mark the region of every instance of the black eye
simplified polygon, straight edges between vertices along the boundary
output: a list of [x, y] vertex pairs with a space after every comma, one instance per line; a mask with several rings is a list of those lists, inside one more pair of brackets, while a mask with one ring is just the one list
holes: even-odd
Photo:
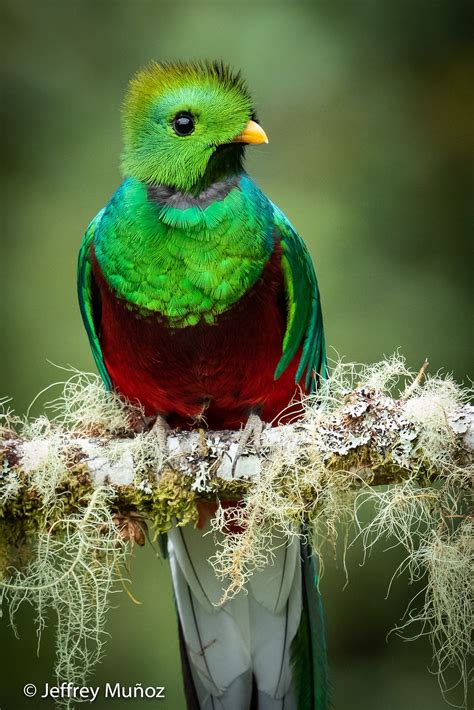
[[189, 135], [193, 132], [195, 127], [194, 118], [190, 113], [186, 112], [179, 112], [173, 120], [173, 128], [175, 132], [178, 136], [185, 136]]

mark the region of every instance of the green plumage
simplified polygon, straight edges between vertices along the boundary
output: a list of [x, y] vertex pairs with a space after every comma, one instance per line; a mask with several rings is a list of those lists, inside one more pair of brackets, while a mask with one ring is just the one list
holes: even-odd
[[[91, 243], [105, 278], [117, 296], [145, 315], [154, 312], [165, 318], [172, 328], [182, 328], [203, 321], [211, 325], [258, 281], [275, 245], [275, 236], [281, 240], [283, 270], [288, 308], [288, 321], [280, 361], [275, 371], [276, 380], [284, 372], [300, 347], [302, 351], [296, 382], [305, 374], [305, 389], [314, 389], [313, 371], [325, 375], [325, 350], [318, 288], [311, 260], [303, 242], [281, 211], [269, 201], [242, 169], [240, 147], [226, 143], [243, 128], [253, 110], [249, 94], [241, 78], [221, 64], [175, 64], [159, 65], [153, 63], [132, 80], [124, 106], [124, 126], [125, 144], [123, 167], [127, 177], [107, 205], [91, 223], [85, 235], [79, 257], [78, 290], [81, 308], [96, 363], [106, 384], [110, 386], [94, 324], [90, 253]], [[183, 139], [173, 132], [170, 118], [183, 109], [193, 112], [199, 118], [192, 136]], [[189, 203], [190, 207], [175, 201], [150, 200], [149, 187], [161, 183], [174, 187]], [[206, 189], [233, 179], [235, 183], [228, 192], [204, 203], [188, 198], [205, 194]]]
[[146, 186], [131, 178], [126, 179], [107, 205], [90, 224], [84, 238], [79, 257], [78, 290], [81, 308], [97, 366], [108, 387], [110, 383], [103, 361], [93, 318], [90, 248], [92, 241], [98, 262], [109, 284], [119, 297], [144, 314], [154, 312], [166, 318], [171, 327], [178, 328], [196, 324], [202, 320], [211, 325], [217, 317], [238, 301], [257, 281], [273, 250], [275, 236], [279, 239], [282, 249], [282, 263], [288, 308], [288, 324], [282, 347], [282, 356], [275, 371], [275, 380], [283, 373], [301, 346], [302, 350], [296, 381], [305, 374], [305, 388], [314, 389], [313, 371], [325, 376], [326, 363], [322, 319], [318, 288], [312, 263], [304, 243], [281, 211], [268, 200], [249, 177], [244, 174], [226, 197], [204, 208], [197, 206], [182, 209], [155, 204], [148, 199]]
[[298, 706], [298, 710], [329, 710], [329, 691], [327, 659], [322, 605], [319, 591], [315, 560], [309, 545], [302, 543], [301, 550], [303, 605], [302, 615], [298, 630], [291, 647], [291, 656], [293, 671], [293, 676]]
[[89, 225], [82, 241], [78, 259], [78, 277], [77, 284], [79, 304], [83, 320], [89, 340], [95, 363], [107, 389], [112, 389], [111, 381], [103, 360], [101, 348], [94, 318], [93, 306], [92, 279], [91, 263], [90, 259], [91, 247], [96, 229], [101, 220], [104, 210], [101, 210], [92, 221]]
[[118, 296], [139, 309], [156, 312], [165, 317], [172, 328], [194, 325], [202, 319], [210, 324], [240, 298], [257, 281], [272, 251], [273, 243], [271, 224], [272, 213], [270, 203], [249, 179], [242, 178], [241, 189], [232, 189], [223, 199], [212, 203], [204, 209], [198, 206], [181, 209], [157, 203], [148, 198], [146, 186], [130, 177], [122, 185], [106, 208], [96, 232], [94, 243], [96, 257], [107, 280]]
[[281, 242], [283, 250], [282, 265], [287, 292], [288, 304], [288, 323], [283, 345], [283, 354], [275, 372], [275, 378], [279, 377], [294, 357], [299, 347], [303, 343], [303, 349], [296, 377], [298, 383], [306, 370], [305, 389], [313, 390], [315, 385], [312, 375], [318, 372], [324, 379], [326, 375], [326, 357], [322, 314], [318, 287], [313, 265], [305, 245], [283, 213], [273, 205], [275, 224], [281, 236]]
[[[194, 193], [202, 188], [200, 182], [208, 168], [217, 147], [233, 139], [244, 127], [253, 110], [251, 99], [241, 77], [220, 63], [207, 63], [185, 64], [175, 63], [159, 64], [152, 62], [149, 66], [139, 72], [130, 83], [123, 110], [124, 142], [122, 165], [124, 174], [150, 183], [172, 185], [179, 189]], [[181, 111], [189, 111], [199, 117], [191, 140], [177, 137], [172, 128], [172, 118]], [[212, 176], [212, 182], [229, 173], [224, 166], [221, 173]]]
[[[79, 253], [78, 290], [81, 311], [97, 367], [108, 389], [115, 388], [132, 401], [139, 401], [148, 416], [163, 415], [174, 426], [187, 426], [205, 413], [212, 429], [238, 428], [250, 412], [258, 411], [264, 421], [275, 422], [300, 393], [315, 391], [317, 375], [326, 376], [326, 359], [319, 292], [314, 269], [305, 245], [286, 217], [263, 193], [243, 170], [243, 144], [268, 142], [256, 120], [250, 97], [242, 79], [221, 64], [152, 64], [133, 78], [124, 105], [123, 183], [89, 225]], [[229, 682], [227, 654], [236, 652], [236, 677], [229, 686], [214, 682], [208, 667], [198, 683], [189, 676], [188, 708], [202, 708], [203, 691], [198, 684], [211, 680], [217, 704], [229, 691], [232, 702], [221, 707], [235, 707], [236, 687], [243, 698], [256, 693], [274, 708], [296, 696], [298, 710], [328, 710], [327, 666], [321, 603], [310, 546], [301, 547], [301, 588], [284, 554], [280, 570], [270, 570], [270, 579], [289, 577], [284, 625], [279, 611], [269, 622], [271, 591], [263, 585], [258, 624], [240, 639], [238, 626], [230, 635], [230, 626], [200, 612], [202, 585], [188, 552], [172, 557], [173, 582], [179, 610], [185, 669], [209, 660]], [[249, 675], [243, 678], [237, 640], [261, 651], [266, 634], [275, 657], [248, 655]], [[192, 554], [204, 579], [213, 572], [200, 564], [200, 545]], [[189, 556], [193, 572], [183, 588], [180, 580]], [[170, 550], [178, 550], [179, 540], [176, 535]], [[200, 650], [189, 653], [193, 643], [200, 643]], [[290, 643], [293, 672], [288, 671]], [[284, 664], [288, 678], [282, 692]], [[203, 646], [200, 635], [213, 639]], [[278, 679], [274, 670], [281, 663]]]

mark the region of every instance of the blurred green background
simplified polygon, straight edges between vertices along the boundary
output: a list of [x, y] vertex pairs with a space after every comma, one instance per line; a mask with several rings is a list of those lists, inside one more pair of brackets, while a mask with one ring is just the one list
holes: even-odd
[[[2, 93], [2, 270], [1, 281], [2, 341], [1, 394], [13, 396], [16, 409], [23, 413], [37, 391], [62, 376], [47, 360], [89, 370], [94, 368], [75, 298], [76, 256], [84, 228], [119, 184], [120, 104], [128, 80], [136, 69], [151, 59], [220, 58], [241, 68], [255, 97], [260, 118], [271, 144], [248, 150], [248, 169], [267, 194], [284, 210], [308, 243], [319, 275], [329, 345], [348, 360], [375, 361], [399, 348], [414, 369], [428, 356], [432, 371], [443, 368], [462, 380], [471, 374], [469, 221], [472, 208], [472, 84], [474, 52], [470, 37], [470, 3], [451, 0], [292, 2], [196, 2], [133, 0], [2, 0], [3, 66]], [[423, 640], [410, 645], [386, 634], [399, 618], [414, 590], [401, 578], [384, 601], [388, 582], [402, 554], [379, 546], [362, 569], [360, 548], [355, 546], [348, 558], [350, 583], [347, 589], [341, 563], [328, 550], [323, 587], [335, 710], [413, 710], [446, 708], [434, 676], [429, 674], [430, 648]], [[115, 595], [108, 651], [92, 683], [116, 682], [166, 685], [167, 701], [96, 701], [94, 708], [183, 708], [174, 614], [167, 568], [149, 547], [138, 551], [132, 564], [133, 592], [143, 604], [137, 607], [124, 595]], [[0, 657], [1, 709], [46, 707], [47, 702], [22, 698], [24, 682], [53, 683], [52, 618], [38, 659], [32, 616], [26, 609], [19, 621], [19, 642], [3, 620]]]

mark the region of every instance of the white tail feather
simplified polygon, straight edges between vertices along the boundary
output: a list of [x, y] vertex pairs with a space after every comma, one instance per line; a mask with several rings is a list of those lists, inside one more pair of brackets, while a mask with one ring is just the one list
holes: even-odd
[[302, 605], [301, 588], [301, 568], [299, 558], [299, 544], [297, 540], [277, 548], [274, 563], [253, 575], [247, 589], [223, 605], [218, 607], [225, 585], [216, 578], [208, 559], [216, 552], [213, 536], [204, 534], [210, 529], [199, 530], [191, 526], [170, 530], [168, 544], [173, 583], [181, 625], [201, 710], [247, 710], [251, 700], [253, 677], [257, 685], [260, 710], [293, 710], [296, 706], [291, 685], [290, 647], [300, 621]]
[[283, 611], [286, 605], [290, 591], [294, 581], [296, 567], [300, 567], [299, 550], [299, 544], [295, 539], [290, 543], [285, 539], [274, 538], [272, 545], [274, 552], [273, 562], [258, 573], [251, 576], [249, 580], [249, 588], [254, 598], [271, 612], [278, 614]]
[[279, 613], [274, 614], [249, 594], [250, 625], [252, 633], [252, 649], [253, 671], [257, 684], [258, 689], [266, 693], [273, 698], [282, 698], [286, 696], [291, 686], [291, 675], [290, 652], [291, 643], [297, 631], [301, 616], [302, 603], [301, 586], [301, 568], [299, 564], [295, 568], [293, 584], [290, 591], [285, 600], [285, 605]]
[[[183, 558], [183, 550], [179, 556], [175, 553], [182, 541], [182, 537], [177, 538], [177, 546], [173, 537], [168, 546], [173, 583], [181, 625], [193, 675], [198, 677], [200, 683], [195, 685], [202, 705], [209, 694], [215, 697], [221, 697], [238, 677], [247, 674], [250, 696], [252, 683], [251, 672], [251, 661], [248, 643], [248, 634], [242, 634], [242, 621], [247, 621], [248, 629], [248, 617], [245, 600], [237, 597], [224, 608], [214, 607], [210, 609], [208, 601], [201, 603], [197, 599], [202, 597], [202, 586], [206, 588], [205, 580], [194, 578], [191, 586], [180, 565], [178, 560]], [[220, 705], [227, 710], [231, 710], [232, 706]], [[208, 574], [213, 574], [210, 566]]]

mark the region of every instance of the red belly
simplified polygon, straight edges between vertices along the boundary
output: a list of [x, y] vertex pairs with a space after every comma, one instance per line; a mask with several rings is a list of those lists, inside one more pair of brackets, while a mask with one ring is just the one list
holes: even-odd
[[[299, 406], [287, 408], [292, 398], [300, 399], [301, 393], [294, 380], [300, 352], [278, 380], [274, 381], [274, 371], [281, 357], [286, 324], [286, 309], [279, 249], [277, 249], [267, 265], [258, 283], [235, 305], [217, 318], [214, 325], [204, 323], [177, 329], [170, 328], [154, 314], [144, 317], [128, 309], [124, 301], [116, 298], [107, 286], [96, 261], [94, 265], [94, 275], [100, 290], [101, 304], [101, 345], [105, 363], [114, 387], [132, 401], [140, 401], [147, 415], [164, 414], [172, 427], [192, 427], [201, 414], [210, 429], [239, 428], [252, 410], [256, 410], [264, 421], [288, 420]], [[278, 417], [285, 410], [283, 418]]]

